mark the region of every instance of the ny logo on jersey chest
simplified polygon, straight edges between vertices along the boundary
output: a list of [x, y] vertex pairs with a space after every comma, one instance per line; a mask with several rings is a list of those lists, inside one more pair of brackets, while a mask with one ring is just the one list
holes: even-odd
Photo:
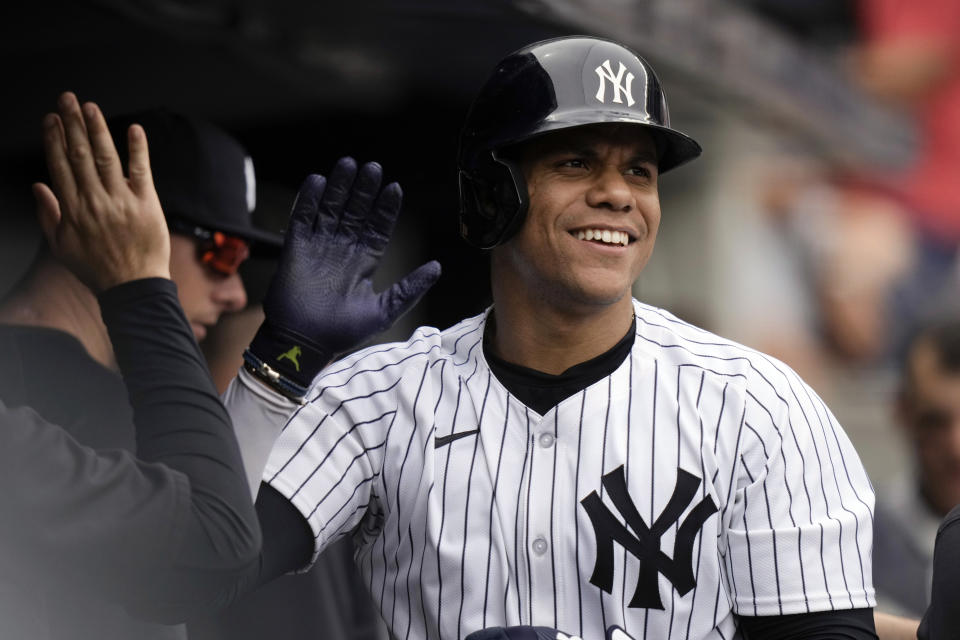
[[[602, 477], [602, 484], [610, 499], [627, 524], [622, 524], [594, 490], [580, 502], [593, 524], [596, 542], [596, 562], [589, 582], [608, 593], [612, 593], [614, 570], [614, 542], [618, 543], [641, 562], [636, 588], [628, 606], [632, 608], [664, 609], [658, 587], [658, 575], [663, 574], [682, 597], [696, 585], [692, 567], [692, 555], [695, 538], [705, 521], [718, 509], [710, 495], [703, 498], [688, 514], [681, 524], [679, 519], [696, 494], [701, 482], [700, 478], [678, 467], [676, 485], [668, 504], [651, 526], [647, 525], [627, 491], [624, 469], [622, 465]], [[675, 539], [672, 559], [660, 549], [662, 535], [675, 524], [679, 524]]]

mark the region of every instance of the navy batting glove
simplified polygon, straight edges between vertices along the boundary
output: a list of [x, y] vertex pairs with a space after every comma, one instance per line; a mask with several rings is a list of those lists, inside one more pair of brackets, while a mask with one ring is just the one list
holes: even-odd
[[303, 388], [307, 388], [318, 372], [337, 355], [357, 346], [390, 326], [416, 303], [439, 278], [441, 265], [435, 261], [424, 264], [383, 292], [374, 292], [371, 280], [389, 240], [401, 205], [402, 193], [398, 184], [392, 182], [381, 190], [382, 168], [375, 162], [368, 163], [359, 169], [353, 158], [342, 158], [337, 162], [328, 179], [316, 174], [307, 177], [300, 189], [293, 207], [278, 268], [263, 303], [265, 319], [248, 350], [254, 357]]

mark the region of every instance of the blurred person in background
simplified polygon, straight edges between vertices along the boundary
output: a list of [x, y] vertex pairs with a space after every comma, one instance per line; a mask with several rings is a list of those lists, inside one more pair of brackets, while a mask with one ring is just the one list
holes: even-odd
[[[68, 637], [78, 640], [115, 636], [136, 624], [107, 619], [85, 626], [77, 625], [72, 608], [60, 606], [78, 592], [95, 604], [120, 604], [152, 619], [180, 618], [213, 606], [258, 557], [261, 538], [232, 424], [219, 400], [169, 276], [170, 245], [159, 203], [150, 181], [146, 139], [141, 127], [130, 127], [131, 172], [125, 181], [117, 155], [94, 143], [100, 171], [93, 170], [92, 154], [68, 153], [56, 116], [47, 116], [45, 140], [54, 188], [35, 184], [38, 216], [50, 253], [95, 295], [133, 411], [136, 429], [137, 456], [119, 449], [94, 450], [79, 443], [62, 428], [42, 419], [31, 407], [8, 408], [0, 402], [0, 513], [0, 637], [39, 640]], [[72, 193], [69, 165], [86, 167], [81, 179], [122, 205], [110, 216], [95, 215]], [[109, 140], [106, 124], [95, 108], [85, 115], [94, 139]], [[64, 113], [74, 118], [76, 103], [70, 100]]]
[[[80, 444], [95, 448], [136, 451], [133, 415], [96, 295], [44, 246], [22, 280], [0, 304], [0, 399], [9, 407], [29, 407], [46, 420], [63, 427]], [[222, 314], [244, 307], [247, 296], [236, 270], [248, 253], [250, 243], [279, 247], [280, 237], [254, 229], [250, 221], [254, 190], [252, 165], [238, 143], [214, 127], [169, 112], [155, 111], [113, 121], [118, 141], [131, 121], [141, 123], [150, 141], [150, 159], [159, 198], [171, 231], [169, 269], [182, 309], [194, 335], [200, 339]], [[44, 603], [51, 622], [48, 638], [185, 638], [185, 628], [140, 622], [119, 607], [77, 589], [68, 593], [45, 592], [33, 600]], [[75, 95], [63, 94], [59, 107], [73, 127], [60, 126], [61, 136], [86, 129]], [[91, 145], [72, 137], [71, 163], [90, 161]], [[64, 187], [77, 200], [88, 205], [75, 184]], [[97, 156], [99, 172], [104, 158]]]
[[277, 257], [282, 241], [281, 235], [264, 230], [252, 224], [252, 213], [256, 206], [256, 181], [252, 159], [234, 138], [209, 123], [163, 109], [155, 109], [111, 118], [109, 123], [122, 160], [126, 162], [119, 133], [134, 121], [144, 127], [151, 142], [150, 152], [157, 189], [171, 235], [171, 274], [178, 286], [180, 299], [198, 341], [203, 342], [209, 330], [217, 324], [222, 315], [239, 311], [247, 305], [247, 294], [238, 268], [252, 254]]
[[941, 522], [951, 509], [960, 503], [960, 315], [940, 317], [922, 327], [909, 343], [902, 369], [902, 379], [896, 406], [897, 420], [913, 459], [913, 473], [888, 485], [878, 487], [874, 545], [874, 580], [880, 608], [921, 617], [930, 602], [930, 589], [936, 534]]

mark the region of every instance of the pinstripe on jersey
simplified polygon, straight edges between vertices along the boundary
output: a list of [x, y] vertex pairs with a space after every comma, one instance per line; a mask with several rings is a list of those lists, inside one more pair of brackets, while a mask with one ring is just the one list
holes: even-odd
[[[602, 638], [608, 625], [620, 625], [633, 637], [737, 638], [735, 615], [771, 615], [874, 606], [870, 561], [873, 492], [861, 463], [835, 418], [813, 391], [782, 363], [677, 320], [667, 312], [635, 302], [637, 336], [631, 354], [618, 369], [541, 416], [516, 401], [492, 374], [482, 354], [483, 315], [443, 331], [419, 329], [407, 343], [370, 347], [328, 367], [317, 380], [307, 403], [290, 416], [270, 457], [264, 477], [307, 517], [321, 550], [330, 540], [355, 530], [358, 564], [395, 638], [457, 638], [487, 626], [544, 625], [592, 639]], [[246, 420], [287, 419], [264, 407], [258, 393], [233, 393], [231, 411], [240, 430]], [[648, 529], [660, 547], [643, 564], [639, 529]], [[644, 606], [630, 606], [639, 593]]]

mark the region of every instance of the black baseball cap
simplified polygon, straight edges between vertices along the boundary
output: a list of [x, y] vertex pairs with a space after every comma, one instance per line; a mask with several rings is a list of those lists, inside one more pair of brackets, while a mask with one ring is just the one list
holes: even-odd
[[238, 142], [225, 132], [209, 123], [161, 108], [111, 117], [108, 123], [123, 164], [127, 166], [126, 131], [132, 123], [141, 124], [147, 135], [152, 173], [159, 199], [167, 219], [194, 225], [245, 239], [251, 244], [251, 254], [276, 255], [283, 242], [282, 235], [254, 227], [251, 216], [256, 204], [256, 186], [252, 160]]

